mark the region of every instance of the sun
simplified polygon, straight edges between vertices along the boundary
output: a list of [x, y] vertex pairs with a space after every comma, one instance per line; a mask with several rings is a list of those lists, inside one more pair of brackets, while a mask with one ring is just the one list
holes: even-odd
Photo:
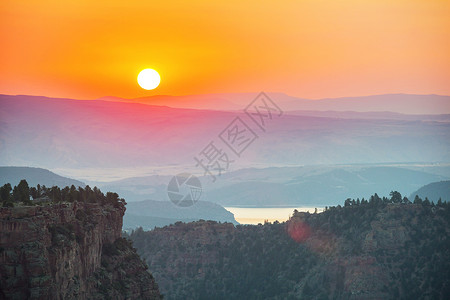
[[152, 90], [159, 86], [161, 78], [160, 77], [159, 73], [153, 69], [143, 69], [139, 74], [137, 78], [138, 83], [143, 89], [148, 90]]

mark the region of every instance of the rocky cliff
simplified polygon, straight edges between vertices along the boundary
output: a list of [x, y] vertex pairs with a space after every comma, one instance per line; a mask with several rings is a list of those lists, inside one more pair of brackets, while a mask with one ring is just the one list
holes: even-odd
[[26, 206], [0, 209], [0, 298], [7, 299], [161, 299], [158, 288], [153, 278], [128, 241], [121, 238], [122, 220], [125, 210], [123, 203], [107, 204], [74, 202], [55, 204], [44, 206]]

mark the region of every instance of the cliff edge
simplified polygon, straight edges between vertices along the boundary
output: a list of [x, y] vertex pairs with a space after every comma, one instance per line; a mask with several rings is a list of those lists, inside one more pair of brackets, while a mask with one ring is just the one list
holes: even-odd
[[0, 299], [161, 299], [160, 293], [154, 279], [129, 242], [121, 237], [122, 221], [125, 210], [124, 203], [107, 204], [74, 202], [53, 204], [46, 206], [24, 206], [0, 208]]

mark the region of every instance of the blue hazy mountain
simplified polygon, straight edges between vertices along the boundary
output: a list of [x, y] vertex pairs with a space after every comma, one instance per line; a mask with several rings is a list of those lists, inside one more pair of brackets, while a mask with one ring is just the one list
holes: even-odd
[[450, 202], [450, 181], [446, 180], [448, 181], [443, 181], [435, 182], [428, 184], [411, 193], [410, 198], [413, 199], [417, 195], [423, 199], [427, 196], [430, 201], [434, 201], [436, 203], [440, 198], [443, 202], [444, 201]]
[[73, 185], [77, 187], [79, 186], [84, 187], [86, 184], [83, 182], [73, 179], [61, 176], [50, 171], [46, 169], [41, 168], [27, 167], [0, 167], [0, 185], [7, 183], [11, 183], [12, 187], [16, 185], [20, 182], [20, 180], [24, 179], [28, 182], [29, 186], [37, 186], [37, 184], [44, 185], [48, 187], [57, 186], [61, 188]]
[[[376, 192], [380, 193], [380, 196], [388, 196], [391, 191], [396, 190], [407, 196], [412, 192], [429, 183], [450, 178], [450, 167], [440, 166], [421, 167], [408, 166], [401, 167], [386, 165], [350, 165], [346, 166], [315, 166], [293, 167], [251, 168], [237, 170], [223, 174], [213, 184], [208, 177], [201, 177], [203, 192], [201, 200], [217, 203], [224, 206], [252, 207], [279, 206], [324, 206], [339, 203], [349, 197], [354, 198], [366, 198]], [[147, 199], [163, 201], [168, 201], [167, 185], [172, 176], [152, 176], [131, 178], [100, 184], [103, 190], [114, 189], [131, 201], [137, 201]]]
[[152, 229], [155, 227], [162, 227], [167, 225], [176, 223], [177, 221], [188, 222], [197, 221], [201, 219], [206, 220], [213, 220], [219, 222], [227, 222], [237, 224], [233, 214], [217, 204], [204, 201], [198, 201], [193, 206], [187, 207], [181, 207], [175, 206], [171, 201], [163, 201], [145, 200], [147, 201], [131, 202], [127, 202], [127, 209], [124, 218], [124, 222], [123, 226], [124, 230], [133, 229], [138, 227], [142, 227], [145, 229]]

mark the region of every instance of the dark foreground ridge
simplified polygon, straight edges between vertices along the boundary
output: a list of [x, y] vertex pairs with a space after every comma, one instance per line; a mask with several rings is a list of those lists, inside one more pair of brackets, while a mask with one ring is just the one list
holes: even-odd
[[[44, 201], [36, 205], [35, 200], [30, 200], [24, 197], [25, 202], [20, 202], [20, 188], [16, 187], [12, 196], [5, 193], [6, 197], [11, 199], [2, 199], [4, 207], [0, 208], [0, 299], [161, 299], [160, 293], [154, 279], [129, 242], [121, 237], [122, 219], [125, 211], [124, 202], [116, 197], [106, 197], [97, 190], [97, 200], [93, 197], [70, 197], [70, 191], [67, 187], [67, 195], [73, 202], [64, 201], [59, 193], [55, 198], [60, 201]], [[71, 194], [84, 193], [88, 190], [81, 188]], [[39, 199], [46, 199], [52, 195], [41, 195]], [[89, 200], [80, 202], [76, 198]], [[46, 194], [52, 190], [45, 190]], [[56, 188], [52, 191], [61, 191]]]
[[450, 299], [450, 204], [441, 201], [437, 204], [416, 197], [413, 203], [396, 192], [391, 192], [391, 199], [372, 196], [369, 201], [347, 199], [344, 206], [331, 207], [322, 213], [314, 214], [295, 212], [288, 222], [259, 225], [236, 226], [208, 221], [201, 221], [185, 224], [179, 223], [150, 231], [136, 230], [130, 236], [139, 253], [147, 262], [167, 299]]

